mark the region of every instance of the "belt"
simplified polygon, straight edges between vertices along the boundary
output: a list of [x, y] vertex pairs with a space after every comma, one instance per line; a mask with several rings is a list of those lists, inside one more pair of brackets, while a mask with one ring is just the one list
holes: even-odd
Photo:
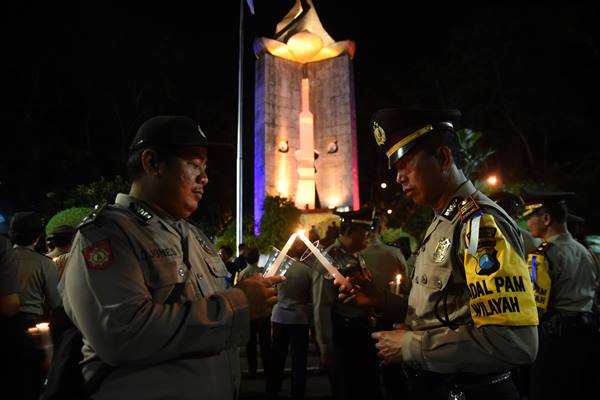
[[487, 374], [461, 373], [449, 374], [445, 374], [422, 370], [417, 370], [404, 366], [404, 370], [409, 380], [417, 384], [423, 384], [436, 386], [440, 385], [453, 386], [468, 388], [477, 387], [496, 384], [510, 379], [512, 375], [511, 371], [506, 371]]

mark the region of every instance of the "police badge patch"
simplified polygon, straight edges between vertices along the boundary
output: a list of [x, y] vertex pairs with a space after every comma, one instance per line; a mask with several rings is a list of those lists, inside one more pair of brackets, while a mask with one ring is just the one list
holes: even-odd
[[94, 244], [83, 251], [85, 262], [87, 267], [93, 269], [98, 269], [103, 270], [112, 263], [113, 256], [112, 255], [112, 249], [108, 239]]
[[434, 251], [433, 256], [433, 261], [437, 263], [441, 263], [444, 262], [447, 257], [449, 251], [451, 246], [451, 242], [450, 239], [446, 238], [441, 238], [438, 242]]

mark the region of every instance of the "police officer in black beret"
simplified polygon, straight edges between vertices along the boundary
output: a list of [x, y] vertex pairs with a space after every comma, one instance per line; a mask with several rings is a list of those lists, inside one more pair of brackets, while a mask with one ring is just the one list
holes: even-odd
[[355, 295], [359, 304], [371, 304], [405, 322], [397, 330], [373, 333], [383, 363], [401, 363], [409, 378], [411, 394], [414, 398], [441, 399], [455, 398], [518, 399], [519, 394], [510, 374], [518, 366], [533, 362], [537, 349], [537, 317], [532, 286], [524, 257], [521, 235], [514, 221], [494, 202], [477, 190], [461, 171], [461, 155], [455, 130], [461, 113], [452, 109], [418, 109], [392, 108], [377, 111], [372, 117], [372, 130], [376, 142], [385, 153], [390, 167], [395, 169], [404, 194], [416, 203], [431, 206], [435, 215], [417, 251], [413, 281], [407, 304], [397, 303], [394, 294], [379, 293], [363, 283]]
[[132, 177], [130, 194], [118, 194], [115, 203], [102, 209], [79, 227], [61, 284], [65, 310], [83, 336], [84, 347], [83, 374], [96, 399], [149, 399], [166, 398], [189, 399], [234, 399], [238, 397], [241, 374], [238, 348], [248, 341], [251, 319], [263, 316], [276, 300], [274, 284], [283, 281], [281, 277], [266, 278], [255, 276], [239, 282], [236, 288], [229, 288], [225, 279], [227, 271], [217, 251], [204, 233], [186, 220], [196, 209], [208, 183], [207, 164], [219, 144], [210, 141], [195, 121], [185, 116], [157, 116], [148, 120], [140, 127], [130, 148], [128, 164]]
[[596, 378], [588, 374], [599, 361], [591, 359], [600, 339], [597, 334], [596, 317], [593, 312], [594, 300], [600, 275], [600, 268], [589, 250], [572, 237], [567, 227], [568, 215], [567, 200], [574, 197], [574, 192], [544, 192], [523, 188], [521, 193], [525, 206], [524, 216], [533, 235], [543, 240], [542, 244], [529, 256], [528, 261], [536, 295], [536, 303], [542, 315], [539, 328], [540, 344], [538, 356], [531, 370], [531, 399], [565, 398], [569, 397], [582, 398], [587, 394], [597, 390]]

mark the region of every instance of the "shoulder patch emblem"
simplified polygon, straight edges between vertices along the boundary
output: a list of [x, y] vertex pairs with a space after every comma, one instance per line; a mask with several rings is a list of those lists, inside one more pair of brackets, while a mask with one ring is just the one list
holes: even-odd
[[448, 254], [451, 247], [451, 243], [450, 239], [446, 238], [441, 238], [438, 242], [434, 251], [433, 256], [433, 261], [437, 263], [441, 263], [446, 259], [447, 255]]
[[442, 213], [442, 216], [447, 219], [451, 221], [453, 220], [458, 210], [458, 206], [461, 201], [461, 197], [454, 197], [450, 202], [446, 208]]
[[486, 249], [485, 253], [480, 256], [478, 260], [478, 266], [475, 272], [479, 275], [490, 275], [499, 270], [500, 264], [497, 258], [497, 251], [493, 248], [491, 249]]
[[459, 214], [461, 223], [475, 215], [475, 213], [481, 209], [477, 203], [472, 196], [469, 196], [459, 204]]
[[108, 239], [98, 242], [87, 248], [83, 250], [83, 254], [85, 261], [87, 267], [93, 269], [98, 269], [103, 270], [111, 264], [113, 259], [112, 250], [110, 243]]

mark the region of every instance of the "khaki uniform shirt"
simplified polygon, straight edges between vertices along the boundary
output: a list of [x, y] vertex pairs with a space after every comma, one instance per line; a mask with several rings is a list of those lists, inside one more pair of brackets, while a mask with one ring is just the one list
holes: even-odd
[[[313, 277], [312, 288], [316, 339], [322, 354], [333, 354], [333, 334], [332, 313], [336, 313], [340, 316], [346, 318], [362, 318], [367, 319], [370, 315], [363, 309], [337, 300], [338, 292], [333, 283], [333, 279], [326, 279], [322, 272], [316, 267], [313, 272]], [[362, 271], [359, 258], [347, 252], [338, 238], [326, 251], [334, 260], [333, 264], [345, 276]]]
[[[487, 325], [475, 327], [470, 310], [470, 292], [466, 282], [463, 256], [465, 249], [466, 223], [461, 223], [458, 213], [449, 204], [445, 211], [435, 216], [425, 235], [426, 239], [418, 251], [405, 322], [412, 328], [402, 339], [402, 356], [405, 364], [412, 368], [442, 373], [487, 373], [503, 371], [533, 361], [537, 352], [538, 340], [536, 326], [511, 326]], [[519, 258], [523, 258], [523, 243], [518, 229], [510, 217], [492, 201], [475, 189], [471, 182], [467, 181], [459, 188], [454, 196], [464, 199], [471, 195], [482, 208], [483, 212], [492, 215], [498, 227]], [[437, 319], [446, 315], [446, 311], [454, 329]], [[445, 311], [443, 302], [439, 301], [446, 287], [448, 292]], [[527, 295], [533, 303], [533, 290], [529, 285]], [[523, 275], [529, 277], [523, 260]], [[537, 314], [532, 302], [532, 314]]]
[[93, 399], [235, 399], [241, 382], [238, 347], [246, 343], [249, 336], [249, 313], [246, 295], [238, 288], [226, 289], [225, 268], [217, 252], [204, 234], [186, 221], [174, 221], [164, 214], [152, 209], [130, 196], [118, 194], [115, 205], [104, 208], [93, 221], [79, 228], [60, 287], [66, 312], [83, 334], [83, 373], [87, 381], [96, 373], [108, 367], [110, 371], [95, 394]]
[[366, 249], [359, 253], [363, 258], [376, 286], [385, 291], [390, 291], [390, 281], [395, 282], [397, 274], [400, 274], [402, 279], [400, 287], [399, 293], [409, 294], [411, 281], [407, 269], [407, 262], [402, 252], [399, 248], [385, 244], [380, 239], [375, 239], [370, 242]]
[[62, 302], [57, 288], [58, 282], [58, 271], [57, 267], [50, 258], [36, 252], [30, 248], [16, 245], [14, 248], [18, 266], [18, 275], [20, 298], [21, 305], [19, 311], [33, 314], [41, 317], [49, 311], [60, 306]]
[[595, 294], [595, 285], [600, 273], [590, 251], [577, 241], [567, 232], [552, 237], [547, 241], [552, 244], [547, 249], [545, 253], [551, 279], [551, 288], [548, 303], [548, 311], [573, 312], [591, 312]]

